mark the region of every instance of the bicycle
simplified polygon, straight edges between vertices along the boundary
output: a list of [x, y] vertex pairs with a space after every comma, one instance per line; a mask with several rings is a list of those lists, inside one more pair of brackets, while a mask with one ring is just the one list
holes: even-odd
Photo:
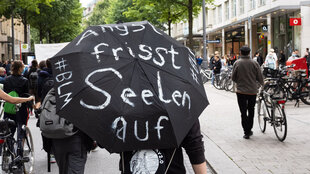
[[294, 73], [297, 74], [295, 77], [289, 77], [286, 75], [287, 71], [285, 70], [278, 74], [279, 77], [275, 78], [266, 78], [265, 91], [269, 90], [276, 94], [281, 95], [284, 100], [296, 100], [296, 102], [295, 106], [299, 106], [299, 102], [300, 100], [304, 103], [310, 105], [310, 80], [306, 78], [305, 70], [294, 70]]
[[[32, 174], [34, 171], [34, 148], [32, 136], [30, 130], [26, 125], [22, 125], [21, 129], [24, 131], [20, 131], [24, 134], [23, 139], [16, 140], [12, 134], [11, 130], [11, 126], [16, 126], [16, 122], [7, 118], [3, 119], [4, 113], [3, 104], [4, 106], [5, 101], [1, 100], [0, 101], [0, 138], [1, 140], [0, 144], [2, 152], [2, 167], [1, 165], [2, 172], [9, 173], [17, 173]], [[21, 105], [16, 105], [18, 110], [18, 108]]]
[[285, 100], [275, 97], [274, 98], [272, 94], [270, 94], [263, 90], [262, 89], [258, 96], [257, 107], [258, 117], [258, 121], [261, 132], [265, 132], [266, 128], [266, 124], [267, 122], [271, 124], [271, 126], [273, 126], [275, 134], [279, 141], [283, 142], [285, 139], [287, 135], [287, 121], [285, 111]]
[[200, 72], [203, 84], [204, 84], [208, 81], [212, 79], [212, 71], [208, 69], [201, 69]]

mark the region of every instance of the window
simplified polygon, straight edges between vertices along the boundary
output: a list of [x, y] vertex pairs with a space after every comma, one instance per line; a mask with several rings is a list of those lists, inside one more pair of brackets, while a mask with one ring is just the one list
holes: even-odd
[[229, 1], [226, 1], [225, 4], [225, 20], [229, 20]]
[[250, 5], [249, 3], [250, 7], [250, 10], [255, 9], [256, 5], [256, 0], [250, 0]]
[[239, 6], [240, 12], [239, 10], [240, 13], [241, 14], [239, 15], [244, 14], [244, 0], [239, 0]]
[[221, 4], [218, 8], [218, 23], [222, 23], [222, 6]]
[[266, 5], [266, 0], [259, 0], [259, 5], [261, 6]]
[[237, 9], [236, 11], [236, 0], [232, 0], [232, 17], [236, 17], [237, 14], [236, 13]]

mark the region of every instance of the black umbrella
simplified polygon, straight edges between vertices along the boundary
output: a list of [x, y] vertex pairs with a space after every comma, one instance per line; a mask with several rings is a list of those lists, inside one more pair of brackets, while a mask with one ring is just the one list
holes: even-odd
[[91, 26], [59, 52], [56, 56], [51, 59], [55, 81], [55, 85], [57, 105], [57, 112], [91, 137], [111, 152], [117, 152], [141, 149], [170, 148], [179, 146], [193, 124], [208, 104], [205, 92], [196, 63], [194, 55], [190, 50], [147, 22], [141, 22], [96, 26]]

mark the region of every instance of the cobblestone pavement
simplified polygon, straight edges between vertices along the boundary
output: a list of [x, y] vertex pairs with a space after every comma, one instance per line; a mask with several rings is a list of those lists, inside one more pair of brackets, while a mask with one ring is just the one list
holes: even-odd
[[210, 104], [205, 110], [200, 118], [201, 121], [202, 131], [205, 136], [205, 140], [206, 156], [208, 161], [217, 173], [247, 173], [251, 174], [286, 173], [310, 173], [310, 106], [301, 103], [299, 108], [294, 107], [295, 102], [288, 102], [285, 109], [287, 117], [288, 127], [287, 139], [283, 142], [278, 141], [270, 124], [267, 124], [267, 129], [265, 133], [261, 132], [258, 125], [256, 110], [255, 114], [253, 130], [254, 135], [248, 140], [242, 138], [243, 134], [240, 113], [237, 102], [236, 94], [216, 89], [207, 83], [205, 87]]

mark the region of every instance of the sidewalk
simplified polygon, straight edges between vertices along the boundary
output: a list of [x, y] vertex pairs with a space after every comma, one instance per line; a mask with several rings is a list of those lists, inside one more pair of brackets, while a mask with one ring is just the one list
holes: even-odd
[[202, 130], [205, 138], [206, 157], [208, 162], [217, 173], [247, 173], [251, 174], [286, 173], [310, 173], [310, 136], [308, 135], [310, 131], [310, 106], [300, 103], [300, 108], [295, 108], [293, 102], [286, 103], [286, 112], [288, 124], [288, 132], [286, 140], [283, 142], [278, 141], [270, 124], [267, 124], [267, 129], [264, 134], [259, 129], [256, 115], [255, 114], [253, 130], [254, 134], [249, 140], [243, 139], [243, 132], [241, 124], [241, 119], [236, 97], [236, 94], [211, 87], [210, 83], [206, 83], [205, 88], [210, 104], [205, 110], [200, 118]]

